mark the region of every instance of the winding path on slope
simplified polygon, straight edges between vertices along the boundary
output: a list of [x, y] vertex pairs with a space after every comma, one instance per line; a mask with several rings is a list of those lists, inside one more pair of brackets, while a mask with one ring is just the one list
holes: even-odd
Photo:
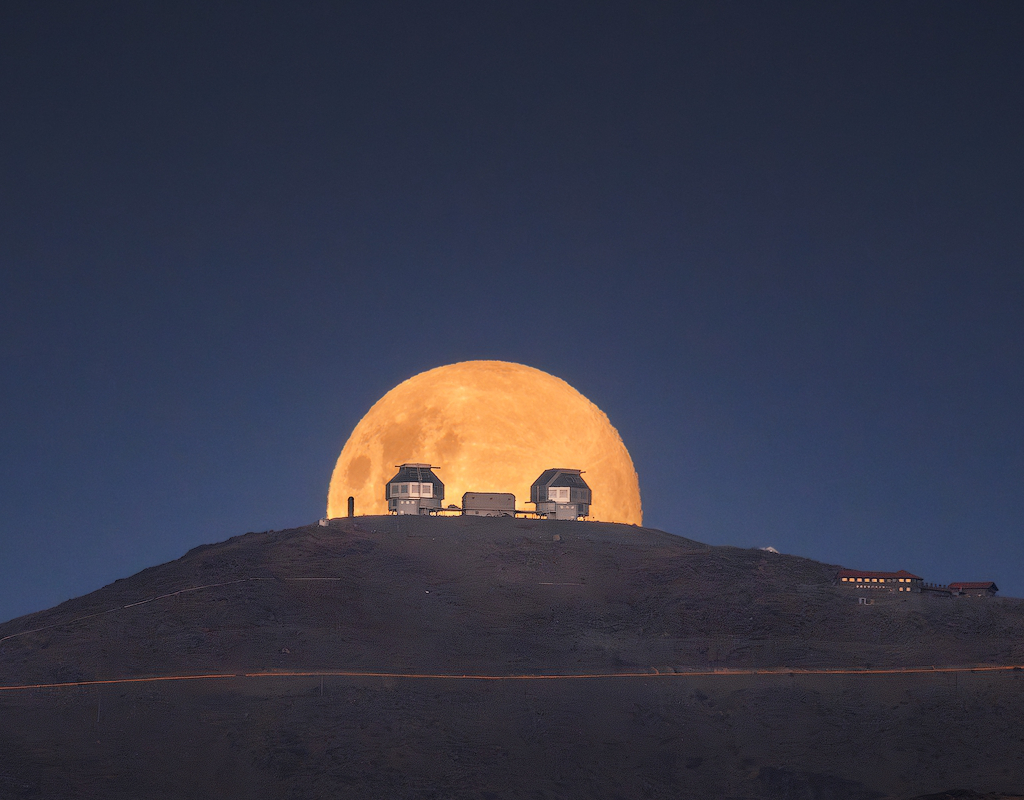
[[[9, 692], [32, 690], [167, 682], [293, 678], [363, 678], [455, 681], [545, 681], [613, 679], [660, 679], [704, 677], [725, 678], [743, 676], [791, 677], [817, 675], [897, 675], [914, 674], [1004, 672], [1024, 670], [1024, 665], [983, 665], [848, 669], [836, 668], [726, 668], [707, 670], [676, 670], [663, 672], [652, 666], [644, 671], [562, 674], [503, 674], [416, 673], [379, 671], [258, 671], [235, 673], [186, 674], [29, 684], [0, 685], [0, 691]], [[62, 627], [67, 627], [92, 618], [127, 610], [187, 593], [256, 581], [341, 581], [340, 577], [324, 576], [275, 577], [260, 576], [189, 587], [53, 624], [18, 632], [0, 638], [0, 642], [31, 634]]]
[[619, 679], [660, 679], [706, 677], [724, 678], [746, 676], [789, 677], [831, 675], [891, 675], [957, 673], [992, 673], [1024, 670], [1024, 665], [973, 665], [969, 666], [853, 669], [792, 669], [786, 668], [764, 669], [727, 669], [661, 672], [657, 670], [602, 673], [548, 674], [510, 674], [506, 675], [356, 671], [267, 671], [118, 678], [81, 681], [0, 686], [0, 691], [11, 691], [186, 681], [205, 681], [233, 679], [326, 678], [369, 678], [456, 681], [541, 681]]

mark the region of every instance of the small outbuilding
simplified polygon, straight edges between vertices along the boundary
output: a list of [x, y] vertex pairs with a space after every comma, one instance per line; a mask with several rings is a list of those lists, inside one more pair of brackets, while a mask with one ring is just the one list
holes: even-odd
[[978, 597], [994, 597], [998, 591], [998, 586], [993, 582], [989, 581], [987, 582], [956, 582], [949, 584], [949, 591], [955, 596]]
[[515, 496], [511, 493], [499, 493], [467, 492], [463, 495], [462, 506], [462, 514], [470, 516], [515, 516]]
[[592, 501], [591, 489], [582, 477], [582, 470], [555, 468], [546, 470], [532, 483], [530, 503], [535, 504], [537, 513], [549, 518], [574, 520], [589, 515], [589, 507]]
[[434, 513], [441, 509], [444, 496], [444, 485], [433, 471], [434, 467], [428, 464], [416, 463], [405, 463], [398, 467], [398, 473], [386, 485], [386, 496], [389, 512], [401, 515], [413, 514], [418, 515]]

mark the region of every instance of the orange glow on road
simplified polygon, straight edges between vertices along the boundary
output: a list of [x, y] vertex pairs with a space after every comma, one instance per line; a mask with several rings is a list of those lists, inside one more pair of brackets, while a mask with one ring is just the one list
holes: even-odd
[[863, 676], [956, 673], [982, 673], [1024, 670], [1024, 665], [975, 665], [970, 666], [851, 669], [794, 669], [786, 668], [760, 669], [725, 669], [661, 672], [654, 668], [641, 672], [554, 674], [513, 674], [505, 675], [438, 673], [413, 673], [366, 671], [269, 671], [140, 677], [56, 683], [25, 684], [0, 686], [0, 691], [13, 691], [39, 689], [51, 689], [143, 683], [236, 679], [295, 678], [319, 677], [436, 680], [503, 681], [582, 680], [605, 679], [659, 679], [693, 677], [741, 677], [748, 676], [783, 677], [853, 675]]

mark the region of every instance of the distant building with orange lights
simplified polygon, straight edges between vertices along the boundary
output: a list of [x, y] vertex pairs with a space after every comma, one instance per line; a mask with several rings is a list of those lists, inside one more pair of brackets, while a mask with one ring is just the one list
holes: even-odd
[[841, 587], [863, 592], [912, 593], [920, 593], [924, 582], [922, 578], [904, 570], [896, 572], [866, 571], [843, 569], [838, 573], [837, 580]]
[[856, 592], [874, 596], [878, 593], [923, 593], [933, 597], [994, 597], [998, 591], [997, 585], [992, 581], [982, 582], [956, 582], [945, 585], [924, 582], [922, 578], [904, 570], [897, 572], [862, 571], [847, 569], [841, 569], [837, 576], [837, 583], [842, 587]]

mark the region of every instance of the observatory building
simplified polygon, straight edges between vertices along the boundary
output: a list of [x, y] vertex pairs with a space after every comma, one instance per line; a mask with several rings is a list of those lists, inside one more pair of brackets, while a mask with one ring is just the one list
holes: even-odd
[[548, 469], [543, 472], [532, 485], [530, 502], [536, 505], [536, 513], [545, 515], [549, 518], [574, 520], [589, 515], [589, 507], [592, 501], [591, 489], [582, 477], [582, 470], [568, 469]]
[[440, 510], [444, 494], [444, 483], [434, 474], [432, 465], [419, 463], [408, 463], [398, 466], [399, 472], [386, 484], [386, 495], [389, 512], [401, 515], [412, 514], [429, 514]]

